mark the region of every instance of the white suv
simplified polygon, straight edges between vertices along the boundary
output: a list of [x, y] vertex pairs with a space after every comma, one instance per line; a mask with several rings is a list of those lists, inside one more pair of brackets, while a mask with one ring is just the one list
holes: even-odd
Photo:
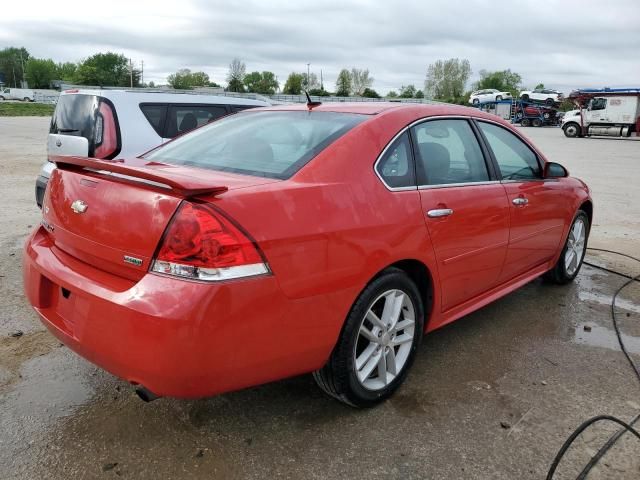
[[532, 91], [524, 91], [520, 92], [520, 98], [524, 101], [531, 101], [542, 102], [548, 105], [552, 106], [557, 103], [561, 103], [564, 99], [564, 97], [562, 93], [556, 90], [548, 89], [535, 89]]
[[[112, 159], [118, 157], [136, 157], [173, 138], [221, 117], [244, 109], [271, 105], [266, 101], [245, 98], [181, 92], [144, 92], [133, 90], [75, 90], [61, 92], [51, 122], [47, 148], [48, 155], [70, 155]], [[55, 165], [48, 160], [43, 166], [36, 182], [36, 201], [40, 207], [48, 181]]]

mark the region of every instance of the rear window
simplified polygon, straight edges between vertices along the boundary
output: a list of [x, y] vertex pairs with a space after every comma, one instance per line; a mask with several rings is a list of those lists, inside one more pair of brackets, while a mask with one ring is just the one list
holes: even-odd
[[75, 94], [71, 95], [60, 95], [53, 114], [50, 126], [50, 133], [85, 137], [89, 140], [90, 150], [89, 154], [93, 156], [93, 146], [95, 123], [95, 117], [99, 104], [99, 97], [92, 95]]
[[286, 111], [272, 112], [251, 112], [237, 114], [220, 120], [155, 150], [145, 157], [150, 160], [181, 165], [188, 165], [215, 170], [281, 179], [289, 178], [331, 143], [355, 126], [366, 119], [367, 115], [326, 112]]

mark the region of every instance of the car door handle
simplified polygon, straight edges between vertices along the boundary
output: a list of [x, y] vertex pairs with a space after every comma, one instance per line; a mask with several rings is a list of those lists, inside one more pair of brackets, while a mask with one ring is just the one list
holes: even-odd
[[517, 206], [523, 206], [527, 204], [528, 204], [528, 199], [523, 197], [517, 197], [512, 200], [512, 203]]
[[431, 218], [437, 218], [449, 216], [454, 213], [452, 209], [444, 208], [446, 209], [436, 209], [430, 210], [427, 212], [427, 216]]

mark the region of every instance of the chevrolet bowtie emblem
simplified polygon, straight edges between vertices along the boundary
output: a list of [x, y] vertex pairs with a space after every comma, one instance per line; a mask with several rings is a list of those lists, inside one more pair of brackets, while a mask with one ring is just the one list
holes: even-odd
[[81, 200], [76, 200], [71, 204], [71, 208], [75, 213], [79, 214], [83, 213], [87, 210], [88, 206], [86, 203]]

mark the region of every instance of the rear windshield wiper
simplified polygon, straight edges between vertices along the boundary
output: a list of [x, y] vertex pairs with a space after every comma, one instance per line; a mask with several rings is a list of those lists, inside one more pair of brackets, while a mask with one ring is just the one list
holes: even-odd
[[69, 128], [67, 129], [58, 129], [59, 134], [60, 133], [65, 133], [78, 132], [81, 130], [77, 129], [73, 129]]

